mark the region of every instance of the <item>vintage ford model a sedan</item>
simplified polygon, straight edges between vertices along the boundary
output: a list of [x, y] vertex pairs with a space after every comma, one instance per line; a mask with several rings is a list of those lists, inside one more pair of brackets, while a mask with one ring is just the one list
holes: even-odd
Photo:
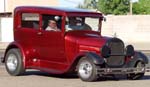
[[4, 55], [3, 61], [5, 64], [7, 71], [10, 75], [16, 76], [21, 75], [25, 72], [26, 69], [36, 69], [54, 74], [61, 74], [72, 73], [76, 72], [80, 78], [84, 81], [95, 81], [100, 76], [107, 75], [111, 75], [122, 74], [126, 75], [128, 79], [139, 79], [144, 76], [145, 70], [145, 64], [149, 63], [146, 56], [139, 52], [134, 51], [134, 46], [130, 45], [125, 46], [124, 42], [118, 38], [114, 37], [113, 38], [104, 36], [101, 35], [101, 27], [103, 19], [104, 19], [101, 13], [90, 11], [78, 9], [59, 8], [43, 7], [22, 6], [18, 7], [14, 10], [14, 42], [10, 43], [5, 52], [5, 57]]

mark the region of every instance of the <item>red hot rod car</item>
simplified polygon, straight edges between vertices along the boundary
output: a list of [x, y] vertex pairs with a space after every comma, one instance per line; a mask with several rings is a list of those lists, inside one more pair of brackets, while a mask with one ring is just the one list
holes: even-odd
[[80, 78], [84, 81], [95, 81], [100, 76], [107, 75], [126, 74], [128, 79], [138, 79], [144, 76], [145, 70], [145, 64], [149, 63], [146, 56], [138, 52], [134, 51], [134, 46], [130, 45], [125, 46], [124, 42], [118, 38], [102, 36], [101, 31], [102, 22], [104, 18], [101, 13], [86, 10], [78, 9], [61, 8], [43, 7], [26, 6], [17, 7], [14, 11], [14, 42], [10, 43], [5, 52], [5, 57], [4, 55], [3, 61], [5, 64], [7, 71], [10, 75], [16, 76], [21, 75], [25, 72], [26, 69], [36, 69], [44, 71], [55, 74], [73, 73], [76, 72]]

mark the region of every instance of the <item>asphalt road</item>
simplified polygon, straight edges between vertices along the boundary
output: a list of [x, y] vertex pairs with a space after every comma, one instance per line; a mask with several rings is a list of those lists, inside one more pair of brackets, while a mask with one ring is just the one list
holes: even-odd
[[[53, 75], [43, 72], [42, 72], [35, 70], [29, 70], [24, 74], [26, 75], [20, 76], [11, 76], [7, 73], [5, 68], [3, 64], [1, 64], [0, 67], [0, 87], [150, 87], [150, 72], [146, 73], [142, 80], [125, 80], [127, 79], [123, 76], [118, 76], [115, 78], [108, 77], [106, 78], [102, 78], [100, 79], [96, 82], [84, 82], [79, 79], [76, 75], [70, 75], [66, 76], [58, 75]], [[0, 56], [3, 56], [3, 52], [0, 52]]]

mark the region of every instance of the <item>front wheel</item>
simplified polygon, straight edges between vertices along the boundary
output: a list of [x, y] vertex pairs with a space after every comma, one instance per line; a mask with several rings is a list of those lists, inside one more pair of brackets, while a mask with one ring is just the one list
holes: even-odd
[[[129, 74], [128, 73], [127, 78], [131, 80], [136, 80], [140, 79], [144, 76], [145, 72], [143, 73], [135, 73]], [[135, 65], [136, 68], [144, 68], [145, 67], [145, 63], [140, 61], [136, 63], [138, 64]]]
[[5, 66], [8, 73], [13, 76], [17, 76], [23, 74], [25, 70], [23, 66], [23, 62], [22, 55], [19, 49], [13, 48], [15, 49], [11, 49], [6, 53]]
[[79, 76], [81, 80], [90, 82], [95, 81], [96, 81], [98, 76], [97, 77], [97, 72], [96, 65], [90, 60], [84, 57], [85, 58], [81, 58], [78, 64], [77, 68], [78, 76]]

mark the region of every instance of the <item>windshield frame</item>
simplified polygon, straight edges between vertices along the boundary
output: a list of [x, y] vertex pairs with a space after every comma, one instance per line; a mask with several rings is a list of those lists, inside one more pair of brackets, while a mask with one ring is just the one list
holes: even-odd
[[[67, 18], [70, 17], [83, 17], [87, 18], [85, 17], [94, 18], [98, 18], [99, 20], [98, 27], [97, 31], [98, 30], [97, 32], [101, 32], [101, 28], [103, 17], [101, 13], [93, 12], [70, 12], [66, 14], [65, 20], [65, 22]], [[66, 27], [65, 26], [65, 31], [67, 31]], [[89, 31], [93, 31], [95, 30], [91, 30]]]

